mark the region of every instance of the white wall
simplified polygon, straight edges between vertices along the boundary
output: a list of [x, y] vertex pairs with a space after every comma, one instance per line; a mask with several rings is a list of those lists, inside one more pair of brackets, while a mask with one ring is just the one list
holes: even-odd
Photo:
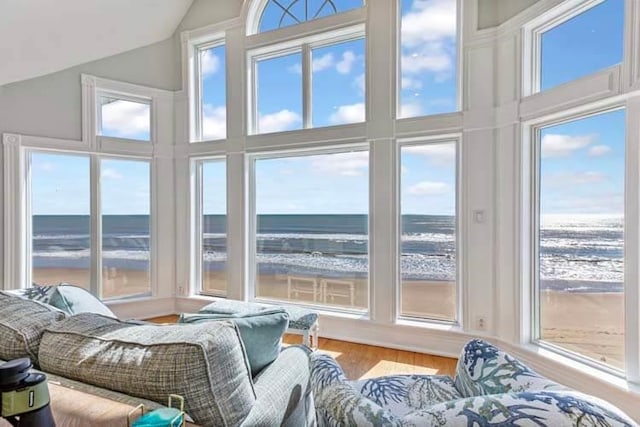
[[180, 80], [180, 76], [175, 74], [175, 58], [180, 57], [171, 38], [155, 44], [44, 76], [3, 86], [0, 92], [0, 133], [15, 133], [73, 140], [81, 140], [81, 94], [80, 75], [84, 73], [106, 78], [168, 90], [175, 90]]

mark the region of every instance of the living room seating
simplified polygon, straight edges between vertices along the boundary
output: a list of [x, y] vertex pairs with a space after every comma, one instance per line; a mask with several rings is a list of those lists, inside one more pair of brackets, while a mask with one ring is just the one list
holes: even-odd
[[357, 381], [349, 381], [336, 361], [330, 356], [318, 353], [311, 355], [311, 379], [319, 426], [469, 426], [509, 425], [567, 426], [638, 426], [626, 414], [607, 402], [572, 390], [540, 376], [516, 359], [485, 341], [473, 340], [464, 347], [458, 363], [455, 380], [445, 376], [407, 375], [390, 376]]
[[[228, 321], [200, 324], [155, 325], [121, 321], [104, 315], [85, 313], [70, 316], [49, 305], [0, 292], [0, 360], [28, 357], [45, 372], [130, 396], [129, 403], [137, 398], [166, 404], [168, 394], [175, 393], [185, 396], [187, 413], [198, 425], [207, 426], [306, 426], [315, 424], [315, 413], [310, 389], [309, 350], [302, 346], [292, 346], [283, 350], [272, 363], [253, 377], [237, 325]], [[93, 425], [92, 421], [78, 414], [78, 425]], [[58, 411], [52, 406], [55, 418]]]

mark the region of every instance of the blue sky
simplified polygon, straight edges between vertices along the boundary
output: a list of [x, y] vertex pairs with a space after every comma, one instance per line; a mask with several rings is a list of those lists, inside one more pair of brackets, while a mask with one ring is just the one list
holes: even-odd
[[[542, 133], [543, 156], [543, 213], [608, 213], [621, 211], [624, 144], [624, 112], [617, 112], [544, 129]], [[455, 0], [401, 0], [401, 47], [400, 116], [407, 117], [457, 111], [457, 72]], [[365, 213], [368, 206], [368, 155], [362, 151], [331, 156], [307, 156], [259, 161], [257, 169], [258, 212], [265, 213]], [[546, 89], [621, 62], [624, 0], [607, 0], [598, 6], [542, 35], [542, 88]], [[365, 112], [365, 41], [361, 39], [313, 49], [312, 83], [313, 127], [363, 121]], [[455, 151], [450, 143], [402, 150], [402, 213], [451, 214], [455, 211]], [[300, 53], [291, 54], [258, 62], [258, 120], [261, 133], [302, 128], [302, 74]], [[34, 214], [88, 213], [88, 158], [48, 156], [34, 155], [33, 173]], [[226, 137], [225, 78], [225, 46], [216, 46], [201, 53], [203, 124], [204, 139], [220, 139]], [[113, 213], [139, 213], [149, 210], [140, 200], [144, 182], [148, 182], [148, 170], [131, 167], [131, 162], [110, 163], [105, 183], [114, 183], [104, 194], [103, 204]], [[117, 101], [102, 106], [103, 134], [143, 140], [149, 139], [149, 108], [145, 104]], [[225, 192], [224, 167], [207, 166], [204, 177], [205, 213], [223, 213]], [[264, 29], [275, 28], [280, 16], [272, 4], [265, 13]], [[360, 0], [334, 0], [340, 12], [361, 6]], [[312, 0], [310, 10], [322, 4], [324, 0]], [[319, 15], [330, 13], [326, 8]]]

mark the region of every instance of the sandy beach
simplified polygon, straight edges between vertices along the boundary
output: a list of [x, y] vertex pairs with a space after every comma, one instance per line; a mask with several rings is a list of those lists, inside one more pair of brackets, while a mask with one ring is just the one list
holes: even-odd
[[[541, 339], [616, 367], [622, 367], [624, 362], [624, 302], [622, 293], [595, 293], [543, 291], [541, 297]], [[451, 318], [455, 311], [455, 285], [451, 282], [423, 281], [404, 281], [402, 291], [402, 311], [405, 316], [427, 317], [443, 319]], [[111, 270], [104, 272], [103, 295], [105, 299], [139, 294], [149, 291], [149, 275], [143, 271]], [[330, 283], [326, 297], [326, 305], [367, 310], [368, 302], [367, 280], [357, 279], [352, 281], [354, 287], [353, 302], [350, 297], [349, 283]], [[312, 293], [298, 292], [297, 296], [293, 292], [289, 300], [287, 275], [259, 275], [257, 294], [262, 298], [275, 300], [313, 302]], [[64, 282], [87, 287], [89, 275], [87, 270], [45, 268], [34, 270], [33, 279], [37, 284], [53, 284]], [[220, 293], [226, 289], [226, 275], [222, 272], [206, 272], [204, 279], [205, 290]], [[311, 289], [310, 282], [299, 283], [293, 286], [303, 290]], [[316, 296], [316, 303], [323, 303], [325, 296], [319, 292]]]
[[[102, 294], [103, 299], [111, 299], [115, 298], [141, 294], [150, 292], [150, 279], [149, 272], [137, 270], [129, 270], [103, 269]], [[33, 269], [32, 278], [33, 282], [40, 284], [58, 284], [63, 282], [89, 289], [90, 275], [89, 270], [81, 269], [43, 268]]]

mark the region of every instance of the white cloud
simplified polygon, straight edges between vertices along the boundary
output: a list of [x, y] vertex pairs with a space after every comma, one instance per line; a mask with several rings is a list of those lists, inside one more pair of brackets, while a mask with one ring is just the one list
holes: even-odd
[[302, 117], [298, 114], [287, 109], [284, 109], [275, 113], [267, 114], [260, 114], [259, 121], [259, 133], [269, 133], [289, 130], [302, 121]]
[[430, 42], [437, 41], [447, 38], [456, 38], [456, 32], [457, 17], [456, 8], [456, 0], [414, 0], [411, 9], [406, 13], [402, 17], [401, 29], [403, 46], [410, 47], [420, 46]]
[[150, 129], [150, 108], [148, 104], [119, 100], [102, 105], [102, 131], [110, 135], [127, 138], [128, 137], [135, 137], [142, 133], [148, 134]]
[[431, 195], [435, 195], [446, 194], [449, 190], [449, 184], [442, 182], [423, 181], [408, 187], [408, 194], [419, 196]]
[[319, 72], [329, 68], [334, 65], [334, 58], [333, 53], [328, 53], [318, 58], [314, 58], [312, 62], [312, 68], [313, 72]]
[[201, 52], [200, 61], [201, 68], [201, 72], [203, 77], [214, 74], [219, 71], [220, 67], [220, 58], [216, 55], [209, 49]]
[[541, 144], [542, 158], [561, 157], [566, 157], [576, 151], [586, 147], [595, 141], [597, 135], [587, 135], [575, 136], [559, 134], [546, 134], [542, 139]]
[[122, 180], [124, 177], [121, 173], [113, 169], [109, 168], [106, 168], [101, 170], [101, 175], [102, 179], [109, 180]]
[[357, 59], [357, 57], [354, 52], [349, 50], [350, 51], [345, 51], [342, 55], [342, 59], [336, 63], [336, 71], [341, 74], [349, 74], [351, 71], [353, 66]]
[[[455, 44], [457, 21], [456, 0], [414, 0], [410, 9], [403, 14], [401, 33], [402, 48], [401, 67], [403, 78], [408, 78], [407, 74], [436, 73], [434, 79], [438, 84], [452, 78], [455, 65]], [[411, 89], [408, 85], [406, 89]]]
[[406, 76], [402, 76], [401, 81], [401, 88], [405, 90], [418, 90], [422, 88], [423, 84], [421, 80]]
[[361, 176], [367, 172], [369, 165], [369, 154], [365, 151], [353, 152], [334, 154], [315, 156], [311, 165], [314, 171], [321, 174], [344, 176]]
[[406, 146], [402, 151], [427, 157], [435, 166], [451, 166], [455, 164], [455, 145], [452, 143], [442, 143], [440, 144], [431, 144], [415, 146]]
[[580, 185], [600, 183], [607, 180], [607, 175], [601, 172], [595, 171], [585, 171], [583, 172], [566, 172], [550, 174], [543, 178], [543, 182], [556, 187], [561, 187]]
[[212, 105], [206, 104], [203, 109], [202, 136], [204, 140], [209, 140], [222, 139], [226, 138], [226, 106], [213, 107]]
[[335, 124], [342, 124], [363, 122], [365, 119], [365, 103], [355, 103], [357, 104], [345, 105], [339, 106], [336, 110], [329, 118], [330, 123]]
[[421, 104], [417, 103], [403, 103], [400, 107], [400, 118], [416, 117], [423, 114], [423, 109]]
[[408, 74], [419, 74], [425, 72], [435, 72], [440, 74], [436, 75], [440, 82], [444, 81], [451, 73], [454, 67], [453, 54], [448, 50], [444, 43], [438, 42], [431, 42], [421, 47], [419, 50], [411, 52], [407, 54], [403, 54], [401, 60], [401, 69], [404, 77]]
[[597, 145], [592, 147], [591, 147], [588, 152], [589, 156], [594, 157], [598, 157], [603, 156], [607, 154], [611, 151], [611, 147], [606, 145]]

